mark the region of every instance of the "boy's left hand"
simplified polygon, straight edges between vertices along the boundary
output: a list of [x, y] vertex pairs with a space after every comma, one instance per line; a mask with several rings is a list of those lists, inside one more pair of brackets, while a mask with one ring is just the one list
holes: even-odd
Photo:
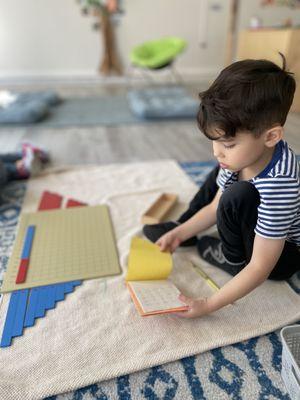
[[207, 298], [201, 298], [193, 299], [180, 294], [179, 299], [180, 300], [189, 306], [189, 310], [177, 313], [176, 314], [177, 316], [185, 318], [193, 318], [200, 317], [206, 315], [210, 313], [210, 311]]

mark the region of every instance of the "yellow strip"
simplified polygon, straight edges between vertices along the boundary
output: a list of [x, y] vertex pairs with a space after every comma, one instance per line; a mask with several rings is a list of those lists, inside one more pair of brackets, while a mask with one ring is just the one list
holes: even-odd
[[137, 237], [133, 237], [131, 243], [128, 262], [128, 270], [126, 278], [126, 281], [153, 280], [160, 280], [167, 279], [172, 269], [172, 257], [170, 253], [161, 251], [158, 245], [152, 243], [147, 240]]
[[212, 280], [199, 266], [195, 264], [191, 261], [191, 263], [196, 272], [202, 277], [211, 288], [217, 291], [221, 289], [220, 288], [217, 284], [217, 283]]

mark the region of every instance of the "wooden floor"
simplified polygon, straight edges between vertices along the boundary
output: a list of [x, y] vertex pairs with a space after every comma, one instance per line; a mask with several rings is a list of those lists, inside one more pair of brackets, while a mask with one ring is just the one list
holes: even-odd
[[[204, 161], [213, 159], [212, 144], [198, 129], [195, 121], [177, 121], [157, 122], [144, 124], [107, 127], [48, 128], [38, 128], [31, 129], [27, 127], [5, 128], [0, 128], [0, 152], [14, 151], [24, 139], [46, 148], [51, 152], [53, 166], [81, 164], [100, 164], [142, 161], [158, 159], [174, 159], [178, 161]], [[89, 85], [62, 85], [55, 88], [63, 97], [85, 96], [120, 93], [125, 91], [127, 87], [117, 86], [96, 87]], [[285, 138], [297, 154], [300, 154], [300, 114], [290, 114], [285, 127]], [[189, 90], [195, 97], [199, 91], [205, 89], [202, 83], [202, 87], [190, 86]], [[47, 87], [36, 86], [34, 87], [22, 87], [23, 90], [43, 90]]]

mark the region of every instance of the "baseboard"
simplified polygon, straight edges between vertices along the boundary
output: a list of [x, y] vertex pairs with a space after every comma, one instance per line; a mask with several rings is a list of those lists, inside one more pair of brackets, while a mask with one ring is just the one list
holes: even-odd
[[[55, 72], [51, 71], [40, 72], [40, 71], [25, 72], [20, 71], [13, 73], [0, 72], [0, 84], [2, 87], [6, 85], [12, 87], [12, 86], [29, 85], [49, 85], [49, 86], [62, 84], [65, 85], [94, 85], [95, 83], [103, 85], [126, 84], [130, 81], [134, 81], [141, 82], [148, 78], [145, 75], [138, 72], [133, 74], [132, 69], [128, 69], [122, 76], [103, 76], [98, 74], [93, 71], [59, 71]], [[214, 79], [220, 70], [220, 68], [214, 68], [198, 69], [200, 68], [177, 68], [176, 70], [184, 82], [206, 82]], [[172, 77], [169, 70], [159, 70], [149, 74], [150, 81], [157, 82], [172, 82]]]

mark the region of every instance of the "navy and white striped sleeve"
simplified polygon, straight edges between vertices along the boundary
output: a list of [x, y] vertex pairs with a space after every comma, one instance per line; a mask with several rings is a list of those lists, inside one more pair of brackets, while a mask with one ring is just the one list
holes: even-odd
[[275, 178], [260, 179], [255, 185], [260, 194], [260, 204], [258, 207], [258, 215], [257, 224], [255, 229], [255, 233], [262, 237], [274, 239], [281, 239], [286, 238], [291, 227], [299, 210], [300, 201], [299, 184], [297, 179], [289, 177], [279, 176]]
[[222, 168], [220, 168], [216, 179], [216, 182], [219, 188], [224, 192], [226, 181], [227, 183], [228, 177], [226, 172], [227, 171]]

